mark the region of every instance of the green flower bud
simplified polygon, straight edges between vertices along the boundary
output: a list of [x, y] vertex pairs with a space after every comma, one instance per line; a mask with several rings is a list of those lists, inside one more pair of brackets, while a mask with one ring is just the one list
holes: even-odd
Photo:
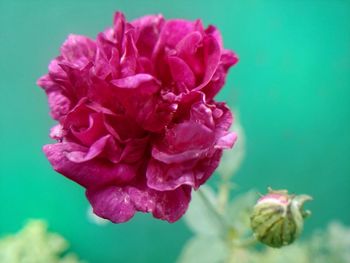
[[259, 199], [254, 207], [251, 217], [251, 227], [257, 239], [268, 246], [278, 248], [290, 244], [299, 236], [302, 231], [304, 222], [304, 218], [311, 214], [310, 211], [304, 211], [303, 204], [308, 201], [313, 199], [307, 195], [289, 195], [287, 190], [275, 190], [269, 189], [268, 194], [263, 196]]

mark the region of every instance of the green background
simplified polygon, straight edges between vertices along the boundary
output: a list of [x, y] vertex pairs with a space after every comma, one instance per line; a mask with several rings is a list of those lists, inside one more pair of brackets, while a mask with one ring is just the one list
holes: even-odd
[[236, 51], [240, 58], [240, 63], [231, 70], [225, 88], [219, 97], [238, 110], [247, 138], [247, 156], [241, 169], [235, 179], [241, 192], [254, 187], [263, 192], [266, 187], [287, 188], [294, 192], [311, 194], [315, 200], [309, 205], [314, 214], [306, 224], [306, 231], [324, 227], [329, 220], [338, 219], [350, 225], [349, 201], [350, 194], [350, 1], [332, 0], [244, 0], [240, 1], [228, 0], [120, 1], [63, 0], [59, 1], [10, 1], [0, 0], [0, 147], [0, 235], [15, 231], [20, 228], [27, 218], [46, 218], [52, 230], [60, 232], [71, 242], [72, 248], [83, 258], [92, 263], [133, 262], [174, 262], [182, 246], [191, 234], [182, 221], [170, 224], [156, 220], [150, 216], [140, 214], [126, 224], [98, 226], [89, 222], [86, 215], [88, 204], [85, 198], [83, 189], [53, 171], [41, 151], [42, 145], [50, 142], [48, 132], [53, 123], [49, 118], [46, 98], [43, 91], [36, 87], [35, 80], [46, 72], [50, 59], [57, 55], [59, 47], [69, 33], [84, 34], [93, 37], [112, 23], [113, 12], [120, 9], [131, 19], [150, 13], [163, 13], [167, 19], [178, 17], [189, 19], [202, 18], [205, 24], [213, 23], [220, 28], [224, 38], [225, 46]]

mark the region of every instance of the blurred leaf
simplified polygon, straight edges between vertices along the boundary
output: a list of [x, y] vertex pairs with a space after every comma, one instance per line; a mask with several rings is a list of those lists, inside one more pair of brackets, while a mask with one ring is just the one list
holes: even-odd
[[68, 247], [68, 243], [64, 238], [57, 234], [47, 232], [47, 226], [44, 221], [34, 220], [28, 223], [23, 230], [16, 234], [2, 238], [0, 241], [0, 262], [3, 263], [76, 263], [80, 262], [76, 256], [72, 254], [62, 255]]
[[339, 259], [343, 261], [344, 262], [350, 262], [350, 229], [347, 227], [338, 222], [333, 222], [328, 226], [328, 230], [329, 240], [328, 238], [329, 247], [333, 250], [333, 254], [339, 255]]
[[282, 249], [267, 248], [265, 252], [263, 254], [261, 253], [256, 254], [255, 259], [256, 257], [256, 263], [260, 262], [273, 263], [307, 263], [318, 262], [313, 260], [309, 258], [307, 253], [307, 249], [305, 246], [298, 244], [294, 244], [289, 246], [281, 248]]
[[[190, 229], [197, 234], [205, 235], [216, 236], [220, 235], [221, 227], [220, 223], [218, 219], [215, 214], [211, 210], [200, 195], [198, 191], [194, 191], [192, 195], [192, 199], [189, 208], [184, 217], [185, 221]], [[216, 197], [214, 192], [208, 185], [203, 185], [200, 189], [207, 198], [210, 204], [215, 208], [217, 205]]]
[[233, 148], [229, 150], [225, 150], [219, 166], [217, 170], [218, 173], [227, 179], [234, 175], [238, 170], [240, 167], [243, 160], [245, 156], [245, 136], [244, 131], [237, 117], [234, 123], [232, 131], [236, 132], [237, 136], [237, 140]]
[[243, 263], [261, 263], [261, 261], [256, 261], [258, 260], [258, 256], [254, 252], [249, 250], [246, 248], [245, 248], [236, 247], [231, 250], [228, 263], [238, 263], [236, 262]]
[[331, 222], [326, 230], [318, 231], [312, 235], [312, 237], [306, 240], [297, 242], [297, 243], [284, 247], [280, 249], [266, 248], [263, 250], [259, 251], [249, 248], [241, 249], [243, 248], [234, 249], [230, 256], [230, 262], [233, 263], [237, 262], [244, 263], [311, 263], [350, 263], [350, 228], [343, 225], [337, 222]]
[[229, 263], [280, 263], [311, 263], [317, 261], [309, 261], [304, 247], [295, 245], [293, 245], [279, 249], [267, 248], [261, 251], [254, 250], [250, 248], [238, 247], [233, 248], [230, 254]]
[[258, 197], [257, 192], [251, 189], [250, 191], [239, 195], [234, 198], [227, 208], [227, 217], [236, 230], [238, 235], [242, 236], [248, 232], [250, 232], [250, 216], [252, 209], [255, 204]]
[[309, 243], [310, 257], [315, 258], [316, 262], [325, 263], [331, 262], [344, 263], [350, 263], [350, 228], [345, 226], [338, 222], [334, 221], [329, 224], [326, 232], [320, 232], [315, 233]]
[[226, 262], [228, 255], [228, 250], [224, 241], [217, 237], [201, 236], [196, 236], [189, 241], [185, 246], [177, 262], [178, 263], [222, 263]]

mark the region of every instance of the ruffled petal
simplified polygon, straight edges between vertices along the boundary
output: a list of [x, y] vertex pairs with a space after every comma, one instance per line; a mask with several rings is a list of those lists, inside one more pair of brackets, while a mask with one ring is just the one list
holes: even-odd
[[154, 217], [161, 219], [166, 220], [171, 223], [175, 222], [180, 219], [187, 210], [189, 203], [191, 199], [191, 187], [187, 186], [183, 186], [171, 191], [157, 192], [156, 205], [152, 213]]
[[203, 40], [203, 46], [204, 58], [205, 70], [203, 78], [200, 84], [196, 89], [196, 90], [200, 90], [208, 84], [213, 76], [219, 64], [220, 59], [221, 55], [220, 47], [217, 41], [214, 37], [210, 36], [206, 36]]
[[57, 57], [50, 62], [49, 72], [38, 80], [38, 84], [46, 92], [52, 117], [59, 123], [50, 130], [50, 136], [59, 143], [44, 146], [44, 152], [55, 170], [86, 188], [86, 194], [93, 207], [96, 214], [117, 223], [128, 221], [137, 211], [151, 213], [154, 217], [173, 222], [179, 219], [185, 212], [190, 201], [192, 189], [197, 189], [210, 178], [219, 163], [223, 150], [231, 148], [236, 140], [236, 134], [229, 131], [233, 118], [230, 109], [223, 103], [215, 102], [214, 97], [224, 85], [228, 69], [237, 62], [237, 56], [232, 52], [224, 49], [220, 32], [213, 26], [204, 29], [201, 20], [191, 21], [176, 19], [165, 20], [161, 15], [146, 16], [128, 23], [121, 12], [115, 12], [113, 25], [97, 35], [96, 41], [84, 36], [70, 34], [63, 44]]
[[50, 109], [50, 113], [53, 119], [58, 120], [59, 120], [68, 114], [68, 113], [71, 108], [72, 103], [69, 98], [62, 93], [63, 92], [56, 90], [58, 91], [54, 91], [48, 92], [48, 101]]
[[86, 66], [92, 59], [93, 61], [96, 51], [96, 46], [95, 42], [91, 39], [87, 37], [79, 35], [70, 34], [66, 40], [61, 47], [61, 53], [65, 61], [70, 63], [77, 67], [82, 68]]
[[178, 163], [192, 159], [199, 158], [204, 154], [205, 154], [208, 148], [212, 147], [215, 141], [215, 134], [209, 128], [204, 125], [194, 122], [185, 122], [175, 126], [167, 131], [163, 140], [152, 149], [152, 156], [156, 159], [165, 163]]
[[171, 121], [173, 112], [177, 109], [177, 104], [163, 100], [158, 92], [161, 87], [159, 82], [153, 77], [147, 74], [138, 74], [131, 77], [128, 77], [111, 81], [115, 88], [115, 92], [120, 93], [121, 103], [126, 110], [128, 115], [132, 117], [140, 125], [146, 130], [151, 131], [158, 131], [162, 129]]
[[92, 205], [94, 213], [103, 218], [108, 219], [115, 223], [120, 223], [128, 221], [132, 218], [136, 211], [152, 213], [157, 218], [171, 222], [177, 221], [186, 211], [191, 197], [191, 187], [181, 187], [172, 191], [166, 191], [160, 192], [149, 189], [144, 186], [133, 186], [119, 187], [111, 186], [97, 190], [87, 190], [86, 195]]
[[89, 149], [72, 142], [63, 142], [60, 143], [45, 145], [43, 149], [48, 159], [55, 170], [72, 180], [87, 188], [94, 188], [105, 184], [126, 183], [133, 179], [136, 175], [137, 168], [135, 165], [121, 164], [114, 164], [102, 159], [94, 159], [84, 162], [74, 162], [66, 156], [73, 152], [78, 152], [87, 153]]
[[154, 159], [151, 160], [148, 165], [146, 174], [147, 178], [147, 185], [151, 188], [160, 191], [167, 191], [176, 189], [182, 186], [189, 186], [197, 190], [202, 184], [206, 182], [213, 173], [218, 166], [222, 155], [222, 150], [215, 150], [207, 153], [206, 156], [200, 159], [192, 160], [180, 163], [167, 164]]
[[196, 79], [194, 74], [189, 66], [180, 58], [174, 56], [168, 58], [168, 62], [170, 67], [171, 73], [174, 80], [175, 81], [179, 83], [183, 83], [188, 89], [192, 89], [196, 83]]
[[148, 164], [146, 175], [147, 177], [147, 185], [151, 188], [160, 191], [167, 191], [176, 189], [183, 185], [187, 185], [193, 187], [197, 186], [196, 179], [196, 175], [194, 169], [197, 161], [192, 161], [184, 163], [167, 164], [159, 161], [153, 158]]
[[158, 40], [161, 31], [165, 21], [162, 15], [151, 15], [149, 16], [145, 16], [135, 20], [130, 23], [135, 27], [138, 32], [138, 36], [137, 38], [136, 45], [140, 55], [150, 58], [152, 54], [155, 45]]
[[123, 188], [111, 186], [98, 191], [89, 190], [85, 193], [90, 202], [93, 208], [93, 212], [100, 217], [107, 219], [115, 223], [120, 223], [125, 222], [131, 219], [134, 215], [136, 211], [134, 204], [133, 204], [129, 194]]

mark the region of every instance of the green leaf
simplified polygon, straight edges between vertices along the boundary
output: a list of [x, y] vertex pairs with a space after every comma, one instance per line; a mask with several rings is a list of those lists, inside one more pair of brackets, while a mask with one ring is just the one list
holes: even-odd
[[228, 249], [224, 241], [217, 237], [201, 236], [197, 236], [188, 241], [183, 250], [177, 262], [178, 263], [223, 263], [227, 261], [228, 253]]
[[[184, 217], [185, 221], [188, 226], [194, 233], [203, 235], [216, 236], [220, 235], [222, 228], [221, 224], [217, 217], [210, 208], [197, 191], [193, 191], [192, 198], [189, 208]], [[207, 185], [203, 185], [200, 189], [205, 196], [212, 207], [216, 208], [217, 204], [217, 199], [213, 190]]]

